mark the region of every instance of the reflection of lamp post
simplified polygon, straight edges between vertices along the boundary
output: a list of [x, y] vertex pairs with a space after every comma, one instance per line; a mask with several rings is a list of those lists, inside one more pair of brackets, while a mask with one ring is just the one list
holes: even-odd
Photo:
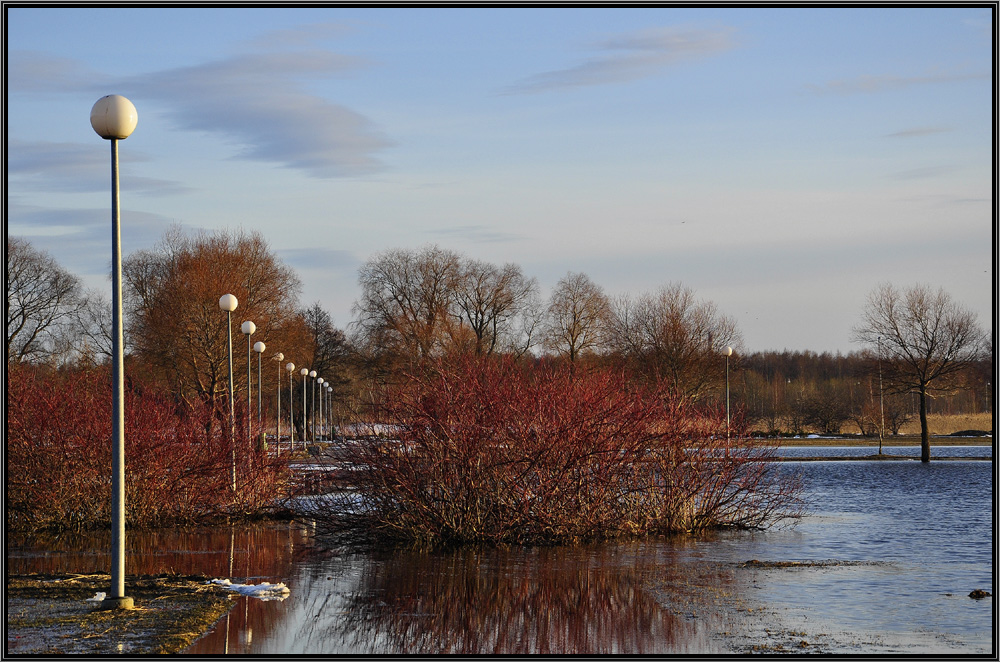
[[276, 452], [280, 454], [280, 423], [281, 419], [280, 410], [280, 403], [281, 399], [280, 395], [281, 389], [281, 362], [284, 358], [284, 356], [280, 351], [272, 357], [278, 362], [278, 378], [276, 382], [277, 398], [276, 431], [275, 440], [276, 438]]
[[256, 325], [251, 321], [244, 321], [241, 326], [241, 331], [248, 337], [248, 364], [247, 368], [248, 382], [248, 393], [247, 397], [248, 403], [247, 419], [248, 427], [247, 426], [248, 439], [252, 438], [251, 427], [251, 414], [252, 388], [251, 363], [252, 349], [251, 338], [256, 329]]
[[728, 346], [722, 351], [726, 357], [726, 404], [727, 426], [727, 441], [730, 437], [730, 407], [729, 384], [729, 357], [733, 354], [733, 349]]
[[303, 451], [305, 448], [307, 435], [306, 420], [306, 393], [307, 389], [306, 382], [306, 378], [309, 373], [309, 368], [303, 368], [299, 371], [303, 378], [303, 394], [302, 417], [302, 426], [303, 430], [302, 435]]
[[125, 497], [124, 472], [124, 375], [120, 222], [118, 150], [118, 140], [129, 138], [137, 124], [137, 110], [128, 99], [119, 95], [107, 95], [98, 100], [92, 108], [90, 118], [92, 127], [99, 136], [110, 141], [111, 151], [112, 234], [113, 326], [113, 401], [112, 424], [113, 432], [112, 461], [112, 559], [110, 595], [101, 604], [108, 608], [133, 609], [134, 599], [125, 596]]
[[232, 341], [231, 314], [238, 306], [238, 299], [233, 294], [227, 294], [220, 297], [219, 304], [221, 309], [227, 311], [227, 336], [228, 350], [229, 404], [230, 415], [229, 419], [231, 450], [231, 483], [234, 493], [236, 489], [235, 433], [234, 386]]

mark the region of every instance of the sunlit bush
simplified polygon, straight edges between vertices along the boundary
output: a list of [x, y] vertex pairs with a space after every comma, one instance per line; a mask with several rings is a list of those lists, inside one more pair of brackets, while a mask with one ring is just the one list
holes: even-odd
[[[9, 370], [7, 387], [6, 470], [6, 524], [11, 529], [78, 529], [108, 526], [111, 520], [112, 407], [110, 375], [106, 369], [54, 374], [29, 366], [19, 366]], [[209, 411], [182, 410], [164, 393], [131, 382], [126, 390], [124, 411], [126, 518], [127, 526], [151, 526], [202, 521], [225, 515], [245, 515], [265, 510], [282, 491], [287, 478], [287, 467], [244, 441], [237, 446], [237, 492], [231, 489], [232, 445], [222, 426], [205, 426]]]
[[638, 385], [616, 372], [578, 369], [566, 364], [523, 365], [507, 360], [465, 358], [408, 377], [404, 385], [384, 390], [379, 403], [382, 421], [399, 426], [398, 440], [351, 444], [343, 449], [342, 458], [358, 470], [352, 473], [353, 492], [312, 501], [312, 513], [329, 526], [359, 530], [392, 539], [424, 543], [552, 544], [635, 535], [689, 531], [722, 526], [763, 527], [795, 512], [797, 486], [775, 474], [767, 461], [770, 449], [745, 439], [727, 442], [725, 415], [684, 404], [661, 389]]

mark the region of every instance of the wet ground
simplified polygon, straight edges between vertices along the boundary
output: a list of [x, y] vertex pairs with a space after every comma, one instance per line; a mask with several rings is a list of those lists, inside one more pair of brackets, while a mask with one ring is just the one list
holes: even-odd
[[134, 599], [135, 608], [131, 610], [103, 610], [93, 599], [98, 592], [106, 592], [110, 584], [109, 575], [34, 575], [6, 577], [6, 655], [86, 654], [91, 655], [120, 654], [130, 655], [179, 652], [213, 626], [234, 604], [230, 592], [223, 588], [207, 585], [205, 577], [174, 575], [128, 577], [126, 594]]

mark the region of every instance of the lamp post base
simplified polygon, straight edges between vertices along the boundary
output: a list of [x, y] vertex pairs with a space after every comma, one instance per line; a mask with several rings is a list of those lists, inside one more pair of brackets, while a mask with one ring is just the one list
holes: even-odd
[[130, 610], [134, 609], [134, 601], [132, 597], [123, 596], [121, 597], [105, 597], [100, 603], [100, 609], [105, 610], [113, 610], [117, 609], [124, 610]]

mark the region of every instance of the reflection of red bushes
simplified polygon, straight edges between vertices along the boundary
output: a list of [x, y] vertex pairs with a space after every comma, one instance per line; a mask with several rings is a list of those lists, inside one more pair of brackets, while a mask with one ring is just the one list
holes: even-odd
[[587, 371], [561, 365], [528, 368], [506, 360], [465, 359], [409, 378], [403, 386], [386, 392], [381, 404], [383, 419], [399, 425], [400, 441], [353, 445], [349, 460], [368, 469], [358, 473], [355, 482], [371, 511], [358, 523], [392, 537], [430, 542], [552, 543], [626, 535], [683, 531], [726, 525], [759, 526], [781, 518], [794, 501], [794, 487], [771, 477], [763, 448], [727, 442], [724, 416], [694, 409], [660, 390], [640, 386], [610, 371]]
[[[27, 367], [15, 367], [8, 373], [7, 406], [7, 525], [17, 529], [33, 528], [76, 529], [107, 525], [110, 521], [112, 425], [110, 375], [104, 370], [52, 375]], [[126, 389], [124, 408], [126, 519], [128, 526], [150, 526], [197, 521], [226, 513], [249, 513], [266, 506], [282, 483], [285, 471], [246, 441], [237, 445], [238, 491], [233, 495], [230, 478], [231, 448], [229, 437], [218, 425], [206, 426], [211, 411], [186, 411], [181, 413], [168, 395], [132, 384]]]

